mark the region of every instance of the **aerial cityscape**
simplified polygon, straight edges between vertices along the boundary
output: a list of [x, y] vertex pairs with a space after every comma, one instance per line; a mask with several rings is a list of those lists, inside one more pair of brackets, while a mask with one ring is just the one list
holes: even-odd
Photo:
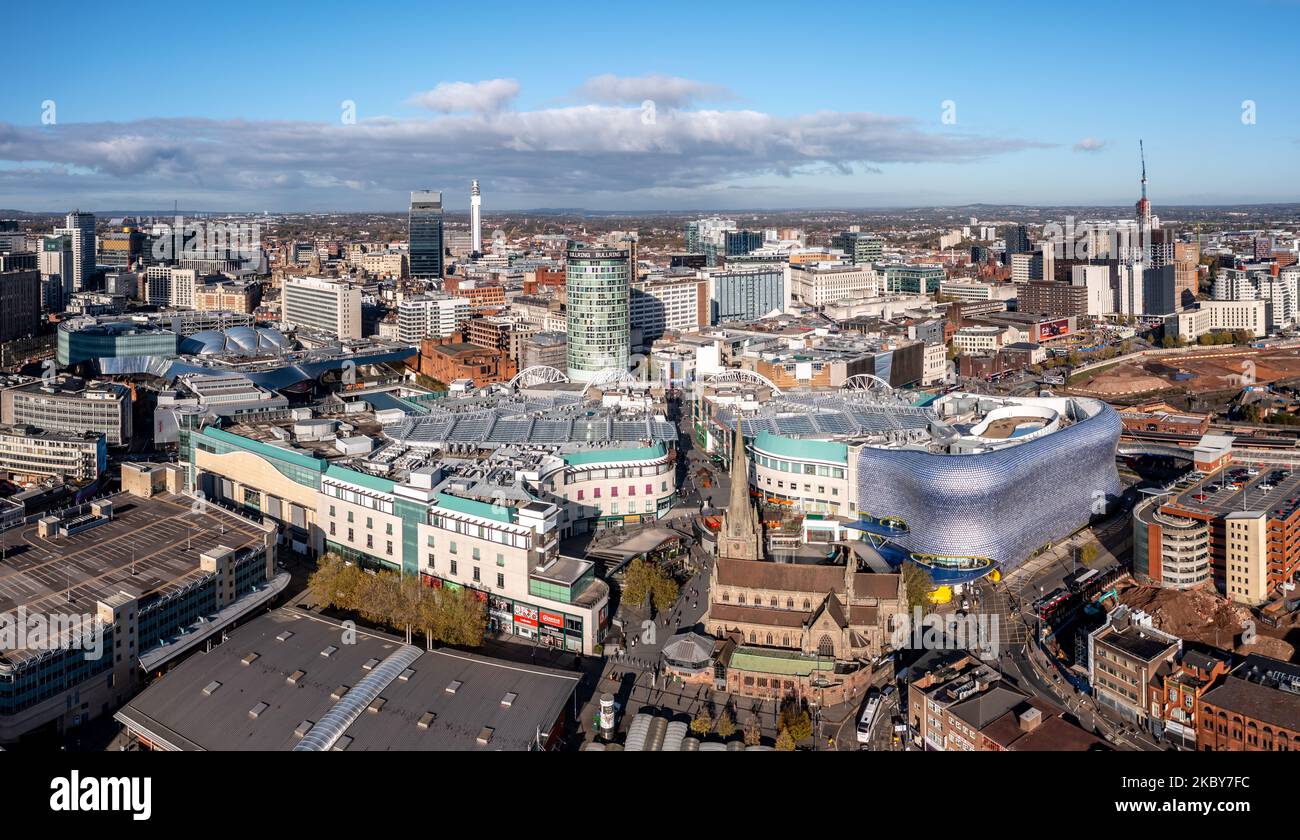
[[[1178, 66], [1178, 81], [1130, 76], [1138, 52], [1163, 60], [1211, 33], [1169, 10], [1119, 8], [1078, 21], [1046, 9], [1037, 29], [952, 3], [882, 10], [861, 56], [770, 38], [814, 22], [786, 7], [601, 9], [589, 30], [521, 6], [488, 29], [464, 10], [323, 5], [245, 9], [259, 30], [200, 65], [169, 25], [87, 8], [61, 43], [38, 43], [48, 11], [17, 9], [8, 58], [27, 81], [0, 94], [0, 749], [30, 756], [245, 751], [1100, 753], [1166, 756], [1123, 788], [1164, 787], [1181, 753], [1300, 753], [1300, 125], [1291, 60], [1268, 54], [1247, 67]], [[1096, 49], [1086, 82], [1100, 101], [1061, 103], [982, 60], [1001, 44], [1025, 67]], [[53, 782], [52, 810], [104, 809], [92, 779]], [[1247, 2], [1268, 30], [1295, 30], [1300, 6]], [[817, 10], [817, 39], [839, 34], [848, 6]], [[1258, 791], [1216, 791], [1234, 811], [1262, 805]], [[156, 757], [118, 757], [133, 775], [154, 774]], [[436, 28], [437, 56], [415, 47]], [[944, 49], [916, 68], [927, 39]]]

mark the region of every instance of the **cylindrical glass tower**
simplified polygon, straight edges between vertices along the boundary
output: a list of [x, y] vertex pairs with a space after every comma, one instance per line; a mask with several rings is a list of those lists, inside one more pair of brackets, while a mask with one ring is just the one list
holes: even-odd
[[629, 252], [623, 249], [601, 248], [574, 248], [567, 251], [566, 289], [567, 305], [567, 358], [568, 374], [573, 381], [589, 381], [598, 373], [607, 369], [628, 370], [630, 341], [629, 280]]

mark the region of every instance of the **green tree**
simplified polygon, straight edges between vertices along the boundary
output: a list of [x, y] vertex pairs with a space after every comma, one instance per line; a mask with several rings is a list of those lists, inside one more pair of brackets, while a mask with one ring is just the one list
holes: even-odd
[[1081, 547], [1079, 554], [1079, 559], [1082, 564], [1086, 565], [1097, 558], [1099, 551], [1097, 545], [1090, 542]]
[[678, 598], [678, 585], [667, 573], [656, 564], [637, 559], [632, 561], [625, 570], [622, 585], [623, 600], [630, 606], [640, 607], [646, 603], [647, 597], [651, 600], [658, 611], [669, 611]]
[[929, 595], [935, 589], [935, 584], [929, 572], [913, 561], [907, 561], [902, 566], [901, 571], [909, 613], [918, 607], [924, 610], [929, 606]]

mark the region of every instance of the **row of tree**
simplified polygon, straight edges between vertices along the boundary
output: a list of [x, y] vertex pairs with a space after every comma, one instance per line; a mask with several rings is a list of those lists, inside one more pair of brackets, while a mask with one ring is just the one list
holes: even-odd
[[322, 557], [315, 572], [309, 577], [308, 588], [315, 602], [357, 614], [368, 621], [405, 631], [408, 644], [417, 631], [432, 641], [475, 648], [482, 644], [486, 626], [486, 608], [483, 602], [467, 589], [429, 588], [422, 585], [417, 578], [388, 571], [369, 572], [331, 552]]

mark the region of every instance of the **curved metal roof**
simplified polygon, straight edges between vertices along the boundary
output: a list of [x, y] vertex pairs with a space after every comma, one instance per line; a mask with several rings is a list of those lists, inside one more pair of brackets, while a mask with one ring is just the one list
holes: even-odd
[[424, 653], [418, 646], [404, 645], [386, 658], [363, 678], [323, 715], [293, 748], [293, 751], [329, 751], [347, 729], [379, 695], [386, 687], [417, 660]]

